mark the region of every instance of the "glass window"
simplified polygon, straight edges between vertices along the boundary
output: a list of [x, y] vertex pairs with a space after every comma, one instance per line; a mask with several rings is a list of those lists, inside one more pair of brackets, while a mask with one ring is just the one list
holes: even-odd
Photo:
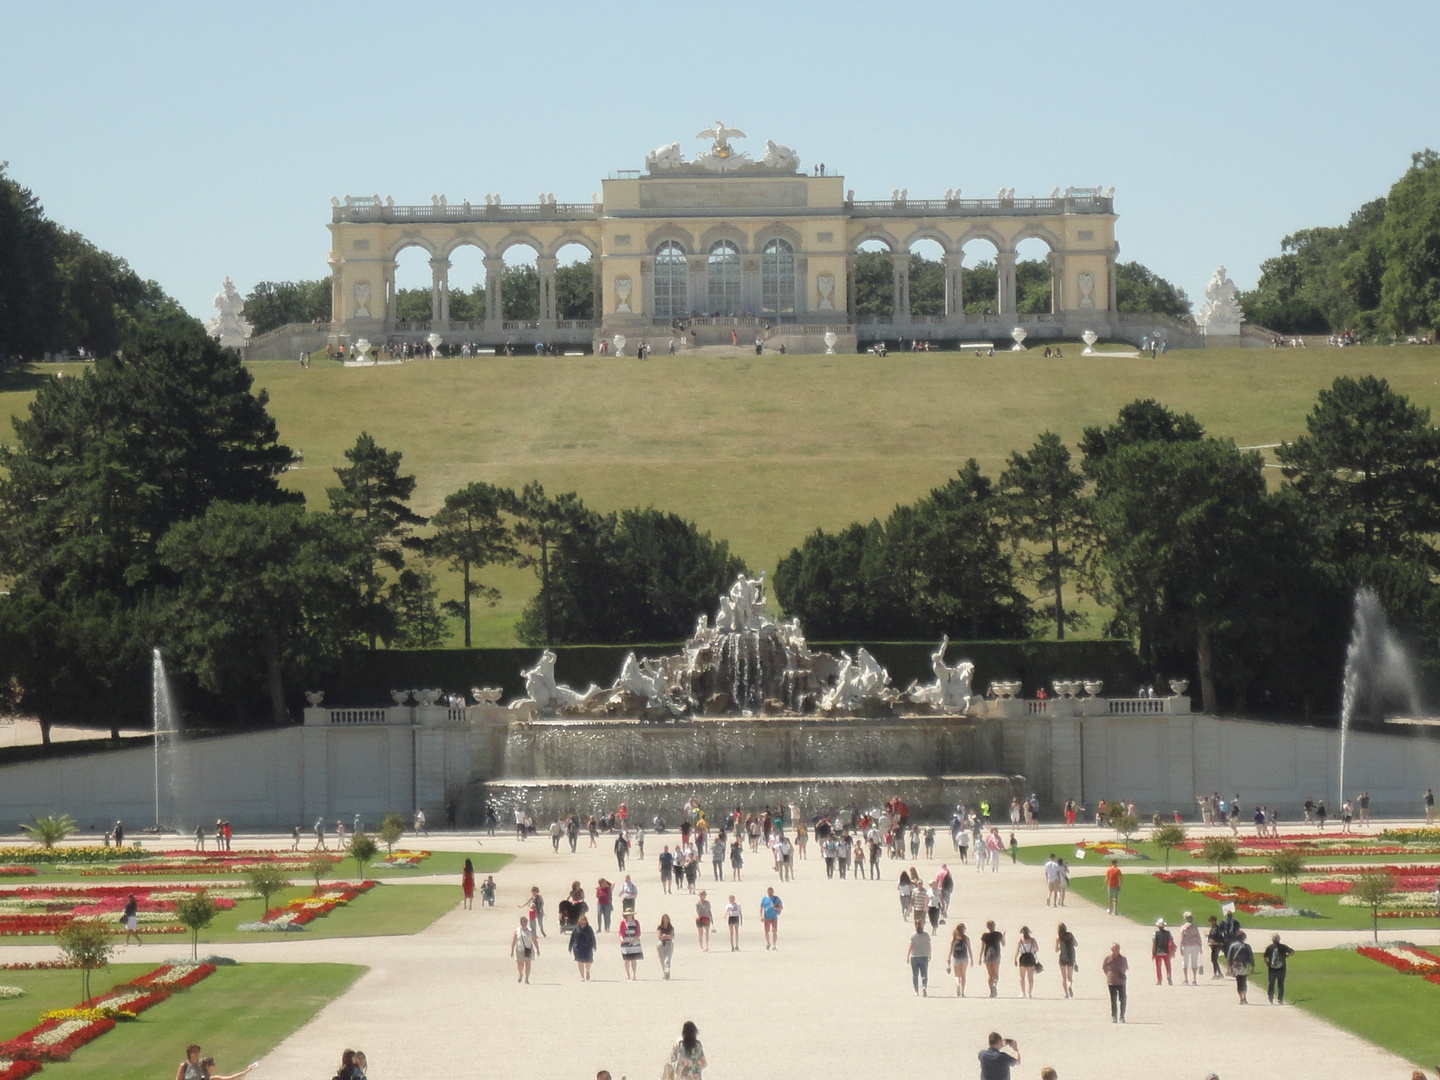
[[711, 247], [708, 259], [708, 286], [709, 308], [712, 315], [729, 317], [739, 314], [741, 273], [740, 261], [738, 249], [731, 241], [719, 241]]
[[661, 318], [676, 318], [687, 314], [687, 291], [688, 263], [684, 249], [677, 241], [664, 241], [655, 253], [653, 270], [654, 316]]
[[793, 249], [787, 241], [776, 239], [765, 244], [762, 256], [762, 311], [768, 314], [789, 314], [795, 312], [795, 261]]

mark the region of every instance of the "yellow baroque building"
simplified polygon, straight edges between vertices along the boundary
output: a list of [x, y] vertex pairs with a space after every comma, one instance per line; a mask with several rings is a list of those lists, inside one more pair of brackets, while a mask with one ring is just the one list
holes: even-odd
[[[786, 342], [792, 351], [822, 351], [824, 334], [833, 331], [843, 351], [886, 338], [1003, 342], [1018, 326], [1031, 338], [1077, 337], [1088, 329], [1108, 338], [1153, 334], [1158, 316], [1122, 316], [1116, 311], [1114, 191], [1072, 188], [1039, 198], [1016, 198], [1011, 188], [991, 198], [912, 199], [902, 190], [883, 200], [857, 200], [842, 176], [805, 172], [793, 152], [770, 141], [763, 159], [755, 160], [729, 143], [743, 134], [719, 124], [700, 135], [712, 144], [692, 161], [674, 143], [645, 157], [645, 169], [615, 173], [589, 203], [507, 203], [489, 195], [479, 204], [434, 197], [430, 205], [406, 206], [374, 197], [332, 199], [333, 331], [345, 337], [393, 342], [436, 334], [449, 343], [467, 341], [486, 346], [585, 345], [596, 347], [622, 334], [630, 343], [680, 334], [695, 344], [765, 339], [771, 347]], [[595, 320], [558, 319], [555, 286], [558, 251], [568, 244], [581, 244], [593, 256]], [[888, 249], [892, 264], [894, 306], [889, 318], [855, 319], [855, 259], [862, 245], [872, 240]], [[448, 305], [450, 255], [465, 244], [480, 249], [486, 272], [486, 317], [482, 324], [451, 322]], [[396, 255], [412, 245], [427, 251], [433, 273], [430, 322], [401, 324], [396, 317]], [[1049, 246], [1052, 301], [1047, 315], [1016, 315], [1016, 245], [1035, 237]], [[945, 314], [912, 317], [909, 302], [909, 247], [927, 238], [943, 249]], [[535, 251], [539, 320], [521, 322], [506, 318], [502, 282], [504, 253], [519, 244]], [[999, 286], [984, 315], [966, 318], [962, 288], [963, 245], [978, 238], [993, 245]]]

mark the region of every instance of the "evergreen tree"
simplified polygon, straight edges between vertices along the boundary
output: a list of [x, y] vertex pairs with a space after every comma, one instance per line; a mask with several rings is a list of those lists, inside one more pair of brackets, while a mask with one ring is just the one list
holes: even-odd
[[478, 481], [446, 497], [443, 507], [430, 519], [435, 531], [427, 542], [427, 550], [431, 555], [447, 560], [450, 568], [462, 576], [461, 600], [444, 602], [444, 610], [462, 619], [464, 644], [467, 649], [472, 646], [472, 602], [477, 596], [493, 607], [499, 598], [500, 592], [475, 580], [474, 572], [493, 564], [513, 561], [519, 554], [501, 514], [513, 494]]

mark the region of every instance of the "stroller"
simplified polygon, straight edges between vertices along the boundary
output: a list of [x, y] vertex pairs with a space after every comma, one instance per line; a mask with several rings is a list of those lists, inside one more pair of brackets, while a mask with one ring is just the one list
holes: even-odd
[[560, 930], [562, 934], [568, 934], [573, 932], [581, 915], [588, 913], [588, 903], [581, 901], [576, 902], [566, 898], [558, 903], [557, 908]]

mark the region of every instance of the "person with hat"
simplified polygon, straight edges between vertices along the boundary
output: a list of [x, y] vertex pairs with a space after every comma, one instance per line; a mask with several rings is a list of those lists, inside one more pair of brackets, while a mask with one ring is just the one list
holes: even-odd
[[1156, 984], [1160, 986], [1162, 965], [1164, 969], [1164, 977], [1167, 984], [1173, 985], [1171, 969], [1171, 959], [1176, 949], [1176, 942], [1165, 921], [1163, 917], [1156, 920], [1156, 928], [1152, 937], [1152, 953], [1156, 974]]

